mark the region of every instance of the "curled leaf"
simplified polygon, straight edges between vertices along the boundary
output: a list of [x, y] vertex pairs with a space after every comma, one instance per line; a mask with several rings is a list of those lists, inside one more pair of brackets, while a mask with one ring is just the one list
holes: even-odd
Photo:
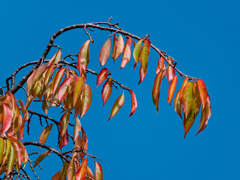
[[114, 104], [112, 108], [110, 116], [108, 120], [108, 121], [113, 117], [116, 115], [120, 108], [124, 105], [125, 100], [124, 91], [117, 99]]
[[44, 129], [41, 134], [39, 138], [39, 143], [44, 144], [46, 141], [51, 131], [53, 124], [50, 124], [50, 126], [48, 126], [45, 128]]
[[102, 90], [101, 94], [103, 101], [103, 107], [109, 98], [112, 92], [112, 78], [109, 78], [104, 85]]
[[107, 68], [103, 68], [97, 76], [97, 87], [107, 79], [108, 74], [109, 70]]
[[109, 38], [104, 44], [101, 49], [99, 56], [99, 61], [102, 67], [105, 63], [106, 63], [110, 55], [111, 45], [111, 38]]
[[133, 115], [135, 112], [137, 108], [137, 101], [135, 93], [130, 89], [129, 91], [131, 95], [131, 111], [129, 117]]
[[168, 93], [168, 99], [167, 99], [170, 105], [171, 105], [172, 98], [175, 90], [176, 88], [177, 80], [177, 76], [175, 76], [173, 80], [171, 82], [169, 86]]

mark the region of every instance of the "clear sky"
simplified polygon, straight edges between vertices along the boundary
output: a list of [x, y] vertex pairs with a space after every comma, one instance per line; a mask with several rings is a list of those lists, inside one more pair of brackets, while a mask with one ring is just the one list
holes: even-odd
[[[151, 33], [150, 39], [153, 44], [173, 57], [178, 61], [177, 67], [185, 74], [203, 79], [206, 84], [211, 100], [212, 116], [206, 129], [196, 137], [195, 136], [199, 126], [200, 114], [196, 119], [195, 123], [185, 139], [183, 138], [184, 132], [182, 121], [175, 112], [173, 106], [169, 106], [167, 99], [168, 82], [166, 78], [161, 85], [160, 109], [158, 115], [152, 101], [152, 90], [158, 58], [158, 54], [151, 49], [147, 77], [138, 87], [139, 75], [139, 67], [133, 71], [133, 56], [125, 68], [119, 70], [121, 58], [114, 64], [110, 58], [105, 67], [109, 68], [112, 73], [112, 77], [133, 90], [137, 96], [138, 106], [136, 113], [132, 117], [127, 118], [130, 112], [131, 100], [129, 93], [125, 91], [125, 105], [114, 118], [107, 122], [113, 103], [123, 91], [114, 89], [109, 101], [102, 107], [101, 91], [102, 85], [96, 89], [96, 76], [88, 74], [88, 82], [93, 92], [93, 101], [90, 109], [81, 120], [82, 125], [85, 129], [89, 140], [89, 153], [101, 159], [105, 180], [138, 179], [162, 179], [166, 180], [185, 179], [193, 180], [212, 179], [240, 179], [239, 167], [240, 157], [240, 119], [238, 114], [239, 90], [239, 70], [238, 66], [240, 49], [240, 0], [208, 0], [194, 1], [190, 0], [146, 1], [56, 1], [40, 1], [0, 1], [0, 8], [1, 26], [0, 33], [0, 47], [1, 69], [0, 80], [1, 86], [5, 86], [5, 79], [10, 76], [17, 67], [30, 61], [39, 60], [50, 38], [56, 31], [69, 25], [102, 21], [106, 21], [112, 16], [112, 22], [118, 22], [124, 30], [141, 37]], [[88, 38], [83, 29], [78, 29], [67, 32], [58, 37], [55, 43], [62, 47], [63, 56], [69, 54], [78, 53], [81, 46]], [[95, 42], [90, 48], [90, 59], [89, 68], [99, 72], [101, 68], [98, 59], [99, 52], [109, 33], [98, 30], [94, 30], [91, 34]], [[48, 179], [61, 169], [61, 160], [53, 154], [41, 163], [44, 171], [36, 167], [38, 176], [42, 179]], [[39, 117], [33, 117], [30, 135], [25, 134], [23, 141], [30, 141], [33, 137], [36, 142], [43, 128], [39, 124]], [[45, 144], [55, 146], [57, 142], [56, 126]], [[49, 116], [56, 119], [60, 118], [59, 110], [53, 107], [49, 111]], [[26, 96], [22, 90], [16, 94], [16, 98], [25, 100]], [[31, 110], [36, 110], [42, 106], [38, 104], [29, 106]], [[28, 69], [19, 73], [17, 81], [26, 73]], [[57, 50], [53, 48], [47, 58], [51, 57]], [[183, 79], [179, 77], [177, 89], [179, 89]], [[28, 148], [29, 154], [39, 148]], [[93, 170], [93, 162], [89, 158], [90, 166]], [[30, 156], [33, 161], [38, 155]], [[67, 151], [68, 147], [63, 147], [63, 151]]]

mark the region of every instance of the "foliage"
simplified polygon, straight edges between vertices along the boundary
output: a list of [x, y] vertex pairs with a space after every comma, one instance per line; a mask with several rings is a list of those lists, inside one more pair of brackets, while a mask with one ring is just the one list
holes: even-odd
[[[169, 83], [168, 95], [167, 99], [170, 105], [177, 85], [178, 77], [177, 73], [184, 78], [181, 88], [178, 90], [174, 99], [174, 108], [176, 112], [183, 120], [184, 131], [186, 136], [193, 124], [200, 110], [202, 104], [200, 127], [197, 134], [205, 129], [211, 114], [210, 98], [203, 80], [191, 77], [185, 75], [176, 68], [176, 62], [172, 57], [168, 56], [165, 52], [155, 48], [151, 43], [148, 35], [142, 38], [133, 35], [122, 30], [115, 24], [110, 24], [110, 20], [105, 23], [80, 24], [78, 28], [84, 28], [90, 39], [83, 43], [77, 56], [78, 58], [77, 63], [70, 63], [64, 60], [69, 57], [73, 55], [68, 55], [62, 59], [61, 47], [56, 53], [48, 62], [45, 59], [50, 47], [54, 46], [51, 39], [41, 59], [35, 63], [31, 62], [26, 65], [23, 65], [20, 69], [32, 64], [36, 64], [26, 76], [27, 80], [26, 90], [27, 96], [26, 104], [21, 100], [15, 98], [14, 94], [26, 81], [22, 80], [16, 87], [14, 84], [16, 73], [9, 78], [12, 80], [12, 86], [6, 93], [0, 97], [0, 129], [1, 133], [0, 142], [0, 173], [7, 179], [11, 179], [15, 175], [30, 179], [29, 175], [23, 170], [28, 161], [34, 173], [34, 167], [39, 165], [44, 158], [54, 153], [61, 157], [63, 161], [62, 169], [53, 176], [52, 180], [62, 179], [75, 180], [91, 179], [98, 180], [103, 179], [103, 170], [97, 158], [87, 153], [88, 147], [88, 139], [85, 131], [79, 119], [87, 113], [92, 103], [92, 92], [91, 88], [87, 83], [87, 72], [97, 75], [96, 82], [97, 88], [100, 84], [104, 83], [101, 94], [103, 101], [103, 107], [111, 95], [113, 88], [119, 86], [123, 89], [123, 93], [117, 98], [113, 106], [108, 120], [114, 117], [125, 103], [124, 91], [128, 91], [131, 96], [131, 107], [129, 117], [133, 115], [137, 108], [137, 101], [136, 96], [133, 90], [126, 87], [113, 79], [109, 70], [105, 67], [98, 73], [91, 70], [87, 69], [90, 59], [89, 49], [93, 40], [85, 28], [103, 28], [108, 31], [113, 31], [113, 43], [111, 43], [111, 37], [107, 39], [100, 50], [99, 61], [101, 66], [105, 65], [110, 56], [111, 44], [113, 44], [112, 52], [111, 56], [115, 62], [122, 54], [122, 61], [120, 69], [125, 67], [131, 59], [131, 44], [133, 43], [134, 68], [139, 65], [140, 67], [140, 79], [139, 84], [143, 81], [147, 73], [149, 55], [151, 47], [157, 51], [160, 55], [156, 69], [156, 75], [152, 90], [152, 99], [157, 111], [159, 110], [159, 106], [161, 83], [166, 76]], [[31, 118], [28, 113], [44, 117], [47, 121], [51, 121], [54, 123], [45, 127], [40, 136], [38, 142], [22, 142], [24, 135], [25, 125], [30, 123]], [[58, 129], [58, 145], [60, 150], [69, 143], [69, 136], [72, 140], [74, 145], [72, 150], [63, 153], [51, 147], [44, 144], [49, 136], [53, 125], [56, 125]], [[30, 145], [38, 146], [48, 150], [35, 159], [33, 167], [25, 146]], [[48, 117], [49, 107], [56, 106], [62, 109], [62, 116], [58, 122]], [[42, 108], [46, 115], [29, 110], [29, 105], [34, 102], [42, 102]], [[91, 157], [95, 163], [95, 169], [94, 174], [88, 166], [88, 157]], [[68, 128], [70, 125], [74, 127], [74, 135], [69, 134]], [[69, 123], [71, 115], [75, 118], [75, 124]], [[98, 24], [104, 24], [109, 26], [109, 28], [100, 26]], [[72, 29], [68, 27], [63, 30], [59, 34], [70, 29]], [[139, 42], [136, 42], [131, 38], [135, 38]], [[126, 42], [124, 45], [124, 38], [126, 38]], [[5, 87], [9, 88], [8, 83]], [[76, 28], [75, 24], [72, 28]], [[115, 35], [119, 32], [119, 36]]]

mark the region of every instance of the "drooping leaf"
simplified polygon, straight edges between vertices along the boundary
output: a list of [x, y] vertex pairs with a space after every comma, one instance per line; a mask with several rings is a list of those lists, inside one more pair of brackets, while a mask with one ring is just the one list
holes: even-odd
[[162, 78], [163, 73], [161, 70], [156, 76], [154, 81], [154, 85], [152, 91], [152, 99], [157, 111], [158, 114], [159, 106], [160, 93], [160, 89]]
[[193, 89], [193, 82], [187, 82], [182, 92], [182, 96], [180, 100], [181, 104], [183, 104], [183, 113], [184, 117], [187, 117], [189, 112], [191, 108], [191, 107], [195, 101], [195, 99]]
[[59, 123], [60, 127], [60, 133], [61, 137], [64, 137], [66, 135], [67, 127], [68, 126], [70, 113], [69, 112], [65, 112], [61, 118]]
[[12, 114], [8, 106], [4, 104], [2, 104], [2, 133], [4, 133], [10, 128], [12, 120]]
[[107, 68], [103, 68], [97, 76], [97, 84], [96, 82], [97, 86], [97, 87], [107, 79], [108, 74], [109, 70]]
[[135, 93], [130, 89], [129, 91], [131, 95], [131, 111], [129, 117], [133, 115], [135, 112], [137, 108], [137, 101]]
[[72, 158], [70, 161], [69, 165], [68, 166], [66, 175], [68, 180], [73, 180], [75, 173], [74, 159]]
[[78, 180], [84, 180], [87, 172], [87, 162], [88, 162], [87, 158], [84, 158], [82, 162], [81, 166], [77, 171], [75, 175], [75, 179]]
[[102, 168], [100, 164], [101, 163], [99, 163], [95, 161], [95, 180], [103, 180], [103, 173]]
[[59, 60], [60, 61], [62, 54], [60, 50], [59, 49], [56, 53], [51, 59], [48, 63], [48, 64], [52, 64], [50, 63], [54, 64], [58, 64]]
[[77, 69], [79, 70], [80, 76], [84, 78], [85, 82], [86, 80], [86, 70], [89, 63], [89, 48], [90, 40], [87, 40], [83, 45], [81, 48], [79, 53], [78, 56]]
[[63, 164], [61, 171], [61, 174], [59, 180], [66, 180], [67, 171], [69, 164], [69, 163], [65, 161]]
[[[167, 79], [168, 77], [168, 82], [172, 81], [175, 75], [175, 69], [171, 66], [169, 65], [167, 68], [166, 73]], [[173, 64], [173, 61], [171, 60], [167, 60], [172, 64]]]
[[212, 110], [210, 104], [210, 99], [208, 96], [206, 103], [205, 102], [205, 107], [203, 108], [202, 109], [201, 117], [200, 122], [200, 126], [198, 131], [196, 135], [205, 129], [208, 123], [208, 121], [211, 116]]
[[141, 47], [143, 39], [140, 39], [136, 44], [134, 47], [133, 54], [133, 56], [135, 60], [134, 65], [134, 70], [137, 65], [138, 65], [139, 57], [141, 51]]
[[136, 46], [136, 42], [132, 39], [132, 40], [134, 47]]
[[74, 140], [75, 142], [79, 133], [80, 130], [81, 132], [81, 123], [78, 117], [74, 118], [77, 120], [75, 120], [74, 133]]
[[[86, 178], [86, 180], [92, 180], [90, 178], [95, 179], [94, 175], [93, 174], [92, 170], [89, 167], [87, 167], [87, 175], [88, 177]], [[89, 177], [91, 177], [89, 178]]]
[[53, 96], [54, 96], [58, 87], [60, 83], [62, 78], [65, 71], [65, 68], [62, 68], [58, 70], [55, 75], [52, 81], [52, 85], [51, 89]]
[[131, 37], [128, 37], [128, 38], [124, 47], [122, 58], [122, 61], [120, 69], [126, 66], [126, 64], [130, 61], [131, 55]]
[[4, 139], [0, 137], [0, 162], [2, 165], [3, 153], [5, 148], [5, 144], [4, 146], [5, 142], [4, 143], [5, 140]]
[[110, 55], [111, 45], [111, 38], [109, 38], [104, 44], [101, 49], [99, 56], [99, 61], [102, 67], [105, 63], [106, 63]]
[[73, 101], [73, 105], [75, 106], [80, 97], [81, 91], [82, 93], [82, 89], [84, 82], [83, 77], [78, 77], [76, 74], [74, 77], [74, 86]]
[[89, 85], [85, 84], [84, 83], [82, 90], [82, 99], [80, 113], [81, 113], [81, 117], [83, 117], [89, 109], [91, 104], [92, 98], [92, 91]]
[[17, 104], [15, 96], [9, 91], [7, 91], [7, 93], [10, 97], [11, 101], [10, 99], [9, 109], [11, 109], [12, 113], [12, 121], [14, 121], [20, 114], [20, 110]]
[[198, 89], [201, 101], [203, 105], [203, 109], [204, 109], [207, 99], [208, 95], [207, 91], [206, 86], [203, 80], [199, 79], [197, 81]]
[[44, 144], [46, 141], [51, 131], [53, 124], [50, 124], [50, 126], [48, 126], [45, 128], [44, 129], [41, 134], [39, 138], [39, 143]]
[[139, 85], [144, 79], [147, 73], [147, 69], [144, 73], [144, 70], [142, 66], [140, 66], [139, 75], [140, 73], [140, 80], [138, 84]]
[[[82, 135], [81, 144], [84, 151], [87, 151], [88, 147], [88, 138], [87, 138], [85, 130], [81, 127], [82, 131]], [[83, 155], [84, 157], [84, 154]]]
[[168, 99], [167, 99], [170, 105], [171, 105], [172, 98], [175, 90], [176, 89], [177, 81], [177, 76], [175, 76], [173, 80], [171, 82], [169, 86], [168, 93]]
[[33, 167], [34, 169], [39, 163], [40, 165], [40, 163], [46, 156], [50, 155], [51, 151], [49, 150], [45, 152], [40, 155], [39, 155], [34, 164]]
[[9, 154], [11, 150], [11, 141], [8, 139], [6, 139], [6, 145], [5, 143], [6, 148], [3, 158], [2, 163], [3, 165], [8, 158]]
[[18, 165], [18, 170], [19, 168], [20, 167], [23, 160], [23, 153], [21, 148], [17, 143], [13, 141], [12, 144], [13, 147], [15, 151], [16, 162], [15, 165]]
[[174, 108], [176, 112], [180, 117], [181, 118], [182, 118], [181, 109], [181, 103], [179, 98], [180, 94], [180, 90], [179, 89], [175, 97], [174, 102]]
[[118, 57], [122, 54], [124, 47], [124, 41], [122, 36], [121, 35], [120, 33], [119, 36], [117, 44], [116, 51], [114, 58], [114, 62], [117, 58], [118, 60]]
[[105, 83], [102, 90], [101, 94], [103, 101], [103, 107], [109, 98], [112, 92], [112, 78], [109, 78]]
[[69, 131], [66, 131], [66, 135], [60, 138], [59, 147], [61, 151], [63, 147], [67, 145], [69, 141], [68, 132]]
[[149, 39], [145, 39], [143, 43], [142, 49], [140, 55], [141, 66], [142, 66], [144, 72], [145, 72], [147, 71], [148, 61], [150, 50], [150, 48], [151, 44]]
[[160, 58], [159, 56], [158, 65], [156, 69], [156, 73], [157, 75], [159, 71], [163, 71], [165, 68], [164, 59], [165, 58], [161, 56]]
[[18, 100], [19, 104], [20, 104], [23, 115], [25, 121], [27, 121], [29, 118], [28, 110], [26, 108], [22, 100]]
[[50, 179], [53, 180], [59, 180], [60, 179], [61, 171], [59, 171]]
[[45, 74], [44, 80], [44, 84], [46, 87], [54, 71], [54, 64], [51, 64], [48, 68]]
[[11, 148], [8, 160], [7, 167], [7, 171], [5, 175], [7, 176], [13, 169], [13, 165], [16, 159], [15, 158], [15, 151], [12, 145]]
[[61, 101], [65, 96], [66, 98], [67, 93], [66, 95], [67, 89], [69, 87], [71, 80], [71, 78], [67, 78], [67, 80], [66, 78], [60, 86], [58, 92], [58, 100]]
[[108, 121], [113, 117], [116, 115], [120, 108], [124, 105], [125, 100], [124, 91], [117, 99], [114, 104], [112, 108], [110, 116], [108, 120]]
[[185, 78], [183, 82], [180, 90], [179, 99], [181, 101], [182, 96], [184, 88], [187, 83], [189, 79], [187, 78]]
[[32, 88], [35, 84], [36, 81], [41, 77], [43, 73], [46, 69], [48, 65], [48, 64], [44, 65], [43, 65], [36, 69], [31, 75], [28, 79], [27, 82], [27, 92], [28, 96], [31, 94]]
[[118, 38], [116, 34], [114, 34], [113, 44], [113, 48], [111, 58], [115, 59], [114, 58], [116, 54], [116, 51], [118, 42]]
[[10, 96], [6, 94], [6, 95], [0, 97], [0, 103], [6, 104], [10, 104], [9, 103], [11, 99]]

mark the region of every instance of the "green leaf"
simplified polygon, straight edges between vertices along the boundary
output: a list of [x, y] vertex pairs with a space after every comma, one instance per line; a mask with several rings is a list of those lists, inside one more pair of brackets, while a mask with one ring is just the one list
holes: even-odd
[[150, 51], [150, 48], [151, 44], [149, 39], [145, 39], [143, 45], [140, 55], [141, 66], [142, 66], [144, 72], [146, 72], [148, 64], [148, 60]]
[[141, 51], [141, 47], [143, 39], [140, 39], [136, 44], [133, 51], [133, 56], [135, 60], [134, 64], [134, 68], [138, 65], [139, 57]]
[[41, 134], [39, 138], [39, 143], [44, 144], [46, 141], [51, 131], [53, 124], [50, 124], [50, 126], [48, 126], [45, 128], [44, 129]]
[[124, 91], [117, 99], [114, 104], [112, 108], [110, 116], [108, 120], [108, 121], [117, 114], [120, 108], [124, 105], [125, 100]]
[[51, 151], [49, 150], [45, 152], [40, 155], [39, 156], [36, 160], [33, 167], [34, 169], [39, 163], [40, 165], [40, 163], [46, 156], [50, 155]]

